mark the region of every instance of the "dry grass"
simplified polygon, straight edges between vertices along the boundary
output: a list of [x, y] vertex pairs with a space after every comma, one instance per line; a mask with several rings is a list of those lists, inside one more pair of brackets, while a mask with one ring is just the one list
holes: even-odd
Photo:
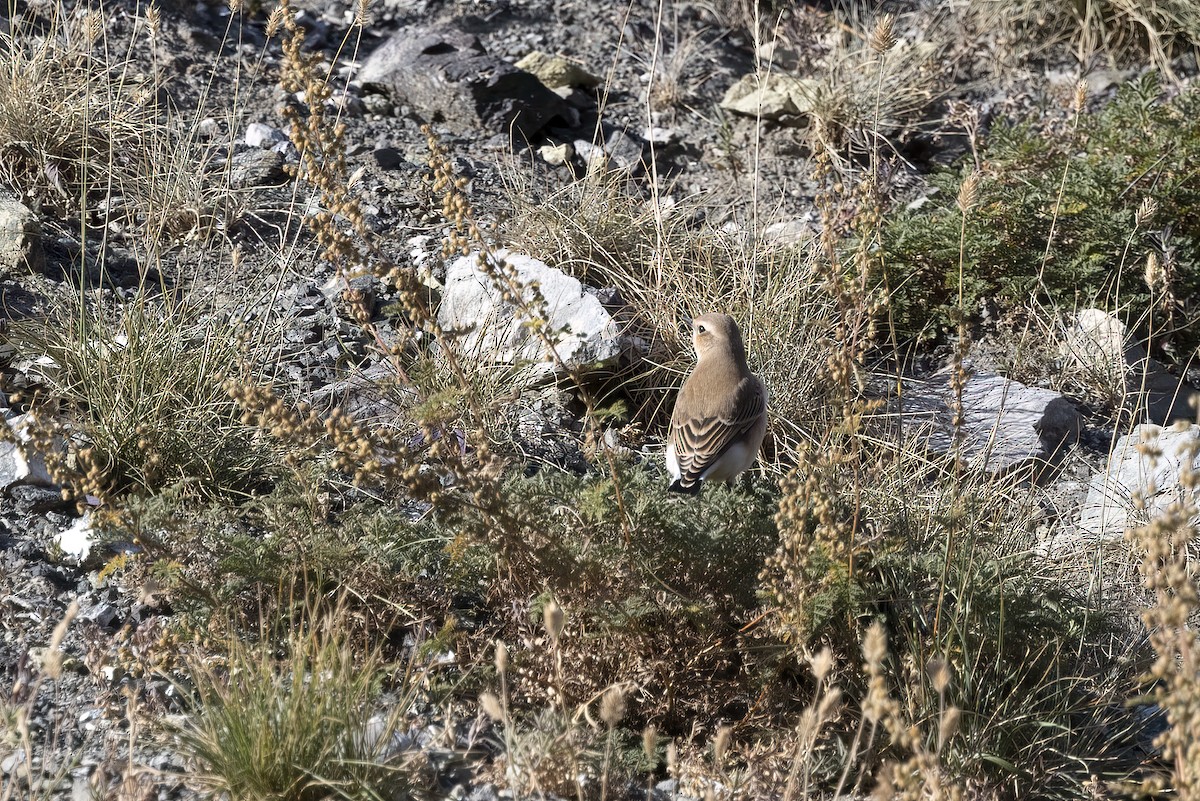
[[[374, 341], [408, 402], [385, 427], [307, 408], [262, 381], [232, 330], [183, 306], [137, 300], [106, 318], [82, 301], [61, 323], [26, 329], [20, 341], [56, 363], [45, 383], [69, 421], [48, 422], [38, 444], [65, 437], [59, 476], [130, 514], [111, 518], [150, 545], [162, 568], [198, 583], [270, 584], [275, 556], [314, 594], [348, 593], [356, 601], [296, 623], [290, 598], [264, 607], [281, 628], [234, 632], [217, 659], [191, 664], [197, 704], [180, 740], [203, 769], [204, 789], [236, 799], [372, 798], [417, 790], [422, 777], [386, 752], [419, 681], [396, 677], [397, 711], [378, 722], [379, 686], [395, 676], [378, 650], [357, 648], [355, 636], [394, 636], [397, 612], [439, 631], [434, 647], [452, 648], [465, 674], [450, 693], [492, 692], [478, 697], [505, 746], [495, 777], [518, 794], [549, 792], [601, 799], [669, 774], [699, 796], [794, 799], [873, 791], [879, 798], [974, 798], [1006, 794], [1082, 797], [1093, 770], [1124, 769], [1101, 740], [1125, 675], [1095, 652], [1101, 634], [1079, 621], [1080, 600], [1031, 555], [1030, 497], [1013, 486], [969, 476], [961, 466], [902, 451], [872, 428], [863, 364], [889, 347], [877, 330], [888, 309], [879, 244], [888, 205], [884, 183], [889, 137], [918, 123], [938, 89], [928, 70], [938, 50], [910, 43], [886, 17], [833, 47], [815, 100], [819, 235], [801, 247], [782, 247], [695, 221], [687, 201], [668, 211], [664, 186], [649, 187], [649, 202], [621, 177], [601, 173], [540, 199], [514, 176], [509, 240], [592, 284], [616, 287], [629, 305], [629, 328], [649, 342], [649, 359], [602, 395], [570, 370], [562, 382], [582, 399], [588, 475], [525, 477], [492, 447], [512, 390], [479, 373], [437, 322], [435, 297], [409, 266], [390, 262], [346, 173], [344, 130], [327, 106], [335, 92], [286, 3], [271, 19], [283, 39], [285, 89], [305, 93], [309, 113], [288, 112], [301, 162], [295, 178], [316, 197], [306, 236], [342, 279], [369, 272], [397, 292], [402, 341], [384, 348], [363, 297], [348, 294], [350, 313]], [[689, 501], [664, 497], [655, 470], [604, 447], [603, 401], [627, 396], [641, 425], [653, 432], [690, 357], [674, 316], [720, 309], [738, 316], [771, 393], [777, 474]], [[1176, 726], [1164, 739], [1179, 789], [1194, 785], [1193, 697], [1194, 632], [1178, 621], [1196, 608], [1182, 520], [1138, 539], [1148, 551], [1146, 574], [1161, 601], [1147, 620], [1158, 653], [1159, 700]], [[448, 232], [439, 260], [474, 252], [485, 277], [556, 357], [541, 295], [495, 258], [444, 146], [430, 133], [429, 190]], [[63, 200], [95, 189], [83, 180], [123, 133], [90, 123], [68, 138], [38, 143], [8, 165], [31, 194]], [[345, 567], [387, 553], [398, 530], [356, 524], [346, 513], [395, 517], [394, 498], [422, 510], [401, 544], [437, 552], [402, 579], [471, 597], [474, 609], [407, 601], [379, 565]], [[168, 531], [148, 530], [192, 498], [180, 485], [203, 487], [223, 512], [195, 520], [176, 554]], [[299, 500], [279, 492], [246, 503], [239, 493], [281, 473], [297, 484]], [[58, 51], [20, 50], [37, 81], [51, 81]], [[196, 186], [145, 195], [186, 212]], [[50, 177], [55, 158], [72, 164], [74, 187], [60, 193]], [[86, 47], [67, 43], [65, 67], [91, 69]], [[954, 380], [963, 380], [969, 338], [962, 322]], [[157, 517], [141, 516], [129, 490], [163, 505]], [[679, 99], [669, 83], [651, 87], [650, 106]], [[87, 103], [48, 98], [73, 120]], [[197, 225], [160, 219], [162, 231], [191, 232]], [[962, 195], [963, 224], [974, 203]]]
[[152, 493], [177, 483], [186, 483], [199, 495], [246, 493], [270, 481], [278, 462], [269, 445], [258, 440], [254, 431], [240, 422], [240, 412], [223, 387], [231, 368], [245, 358], [236, 330], [185, 304], [161, 305], [143, 295], [108, 314], [86, 306], [60, 308], [46, 320], [21, 323], [10, 330], [9, 339], [20, 352], [49, 359], [38, 365], [34, 389], [12, 399], [28, 405], [33, 413], [32, 435], [57, 480], [81, 501], [89, 495], [99, 499], [113, 499], [125, 492]]
[[[238, 801], [317, 801], [321, 799], [405, 799], [422, 786], [422, 756], [404, 752], [394, 739], [405, 732], [405, 714], [420, 680], [383, 663], [377, 651], [355, 648], [342, 626], [344, 613], [336, 610], [303, 618], [277, 642], [269, 630], [257, 645], [246, 644], [235, 636], [226, 643], [227, 653], [220, 662], [209, 657], [196, 658], [188, 671], [195, 688], [196, 710], [178, 730], [182, 750], [200, 771], [198, 777], [207, 791]], [[398, 697], [386, 712], [381, 706], [381, 682], [395, 678]]]
[[1148, 59], [1151, 65], [1166, 75], [1174, 75], [1172, 60], [1193, 51], [1200, 40], [1200, 10], [1188, 0], [1075, 0], [1071, 2], [1006, 2], [1002, 0], [973, 0], [968, 5], [966, 16], [977, 20], [977, 30], [988, 36], [1000, 32], [1022, 56], [1041, 53], [1056, 42], [1068, 42], [1081, 66], [1089, 65], [1099, 58], [1111, 64], [1124, 64]]

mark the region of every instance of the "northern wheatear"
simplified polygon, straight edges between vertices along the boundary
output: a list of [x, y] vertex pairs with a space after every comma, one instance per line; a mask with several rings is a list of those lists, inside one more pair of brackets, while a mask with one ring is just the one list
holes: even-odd
[[666, 456], [667, 466], [672, 478], [671, 491], [697, 494], [703, 481], [731, 481], [751, 466], [758, 455], [766, 430], [767, 391], [761, 381], [750, 372], [740, 331], [732, 317], [724, 314], [706, 314], [692, 320], [692, 337], [697, 356], [697, 364], [680, 389], [671, 420]]

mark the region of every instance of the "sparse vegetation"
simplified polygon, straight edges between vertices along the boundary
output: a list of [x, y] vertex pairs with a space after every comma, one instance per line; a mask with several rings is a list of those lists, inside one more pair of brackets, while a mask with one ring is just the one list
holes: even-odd
[[[451, 762], [527, 798], [545, 792], [583, 800], [633, 796], [669, 777], [672, 795], [712, 798], [1107, 798], [1128, 791], [1198, 797], [1194, 475], [1184, 468], [1185, 500], [1130, 536], [1149, 592], [1148, 641], [1128, 635], [1133, 603], [1095, 597], [1044, 550], [1045, 499], [1027, 481], [979, 474], [959, 452], [973, 341], [1086, 305], [1106, 307], [1153, 334], [1154, 347], [1185, 362], [1195, 304], [1200, 198], [1193, 172], [1200, 102], [1189, 88], [1167, 98], [1153, 74], [1128, 83], [1112, 100], [1050, 119], [998, 120], [983, 133], [969, 112], [967, 164], [934, 171], [924, 208], [896, 203], [907, 137], [935, 113], [953, 43], [906, 41], [894, 17], [829, 12], [809, 130], [793, 139], [809, 165], [807, 234], [785, 244], [766, 235], [758, 180], [734, 176], [731, 196], [677, 199], [679, 185], [599, 159], [561, 185], [541, 189], [530, 165], [511, 160], [503, 219], [474, 200], [471, 173], [432, 125], [420, 130], [429, 157], [410, 199], [435, 246], [420, 265], [406, 256], [418, 227], [382, 226], [348, 155], [340, 65], [369, 20], [363, 3], [334, 55], [310, 47], [314, 29], [286, 1], [263, 16], [264, 51], [277, 52], [289, 140], [272, 152], [292, 152], [288, 189], [265, 202], [256, 239], [232, 208], [210, 215], [191, 200], [230, 189], [200, 180], [140, 181], [148, 153], [188, 154], [197, 131], [167, 133], [167, 112], [119, 81], [135, 55], [108, 64], [99, 15], [64, 13], [12, 23], [0, 39], [0, 183], [79, 226], [78, 262], [56, 311], [9, 325], [4, 335], [26, 367], [11, 402], [28, 413], [28, 444], [97, 529], [94, 586], [111, 581], [172, 621], [123, 684], [130, 737], [149, 730], [186, 759], [190, 788], [208, 798], [305, 801], [460, 796], [433, 780]], [[752, 365], [771, 390], [771, 445], [754, 474], [691, 499], [667, 495], [654, 444], [690, 354], [676, 317], [719, 308], [743, 320]], [[577, 470], [527, 459], [513, 444], [514, 374], [475, 361], [437, 315], [446, 264], [469, 255], [511, 315], [547, 349]], [[257, 247], [259, 262], [313, 277], [314, 293], [357, 338], [332, 349], [345, 403], [322, 406], [271, 357], [272, 332], [236, 283]], [[566, 365], [557, 352], [546, 297], [494, 253], [513, 245], [623, 299], [618, 319], [638, 345], [605, 372]], [[887, 403], [914, 353], [932, 361], [946, 346], [954, 445], [939, 455], [896, 435]], [[0, 753], [56, 757], [28, 725], [43, 682], [62, 679], [62, 645], [73, 607], [36, 669], [28, 662], [0, 700]], [[1157, 60], [1192, 35], [1183, 9], [1084, 5], [1079, 38], [1101, 24], [1105, 48], [1128, 55], [1126, 28], [1137, 27]], [[641, 100], [683, 116], [699, 85], [682, 83], [699, 39], [676, 33], [671, 59], [656, 51]], [[112, 187], [146, 187], [133, 230], [92, 215]], [[114, 242], [138, 251], [136, 287], [117, 292], [104, 268]], [[1146, 722], [1125, 707], [1150, 699], [1166, 713], [1157, 755], [1141, 760]], [[164, 726], [164, 700], [137, 712], [148, 681], [168, 675], [182, 716]], [[39, 778], [23, 767], [2, 778], [0, 800], [34, 795]], [[171, 249], [198, 230], [208, 271]], [[140, 11], [132, 36], [157, 35], [163, 20], [154, 5]], [[350, 395], [365, 387], [384, 413], [356, 416]], [[108, 664], [99, 645], [87, 657], [94, 674]], [[758, 29], [764, 10], [735, 5]], [[233, 2], [228, 31], [247, 23]], [[1014, 346], [1032, 359], [1027, 327]]]
[[[1194, 315], [1198, 180], [1190, 166], [1195, 160], [1197, 92], [1189, 90], [1167, 101], [1153, 73], [1122, 87], [1112, 103], [1099, 110], [1081, 112], [1078, 120], [1047, 137], [1033, 123], [994, 126], [980, 154], [987, 164], [979, 185], [979, 199], [960, 243], [960, 214], [952, 200], [973, 164], [935, 174], [933, 181], [940, 193], [932, 209], [897, 213], [884, 229], [893, 319], [906, 336], [943, 339], [953, 328], [951, 311], [957, 306], [960, 244], [967, 257], [963, 293], [965, 309], [974, 316], [999, 316], [1036, 302], [1067, 311], [1094, 306], [1114, 309], [1132, 324], [1153, 328], [1159, 343], [1173, 341], [1180, 354], [1193, 344], [1190, 323]], [[1159, 266], [1154, 283], [1147, 285], [1147, 263], [1152, 258]]]

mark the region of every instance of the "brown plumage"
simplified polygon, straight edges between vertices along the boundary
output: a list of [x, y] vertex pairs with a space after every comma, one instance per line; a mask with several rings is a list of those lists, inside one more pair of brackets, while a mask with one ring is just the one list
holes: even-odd
[[703, 481], [731, 481], [754, 464], [765, 434], [767, 393], [761, 381], [749, 371], [740, 331], [734, 319], [725, 314], [707, 314], [692, 320], [693, 343], [697, 354], [697, 364], [680, 389], [671, 421], [667, 449], [667, 465], [672, 478], [671, 491], [698, 493]]

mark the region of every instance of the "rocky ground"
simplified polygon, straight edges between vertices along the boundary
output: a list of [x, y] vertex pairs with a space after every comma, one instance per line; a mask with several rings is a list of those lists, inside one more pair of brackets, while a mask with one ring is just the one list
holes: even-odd
[[[739, 113], [726, 93], [756, 64], [756, 44], [739, 26], [734, 6], [676, 3], [613, 5], [582, 0], [471, 2], [389, 0], [372, 7], [370, 24], [357, 28], [353, 3], [296, 1], [310, 50], [333, 61], [349, 172], [357, 172], [370, 228], [413, 233], [391, 257], [406, 261], [434, 249], [443, 224], [429, 200], [425, 122], [436, 129], [486, 229], [502, 231], [516, 192], [533, 204], [595, 170], [615, 166], [644, 188], [657, 176], [663, 205], [691, 200], [736, 227], [753, 221], [778, 241], [810, 237], [816, 224], [805, 112], [785, 97], [760, 121]], [[150, 592], [135, 597], [99, 572], [112, 553], [86, 553], [87, 528], [74, 504], [64, 502], [43, 467], [3, 444], [0, 461], [0, 711], [29, 704], [29, 738], [52, 742], [53, 763], [33, 764], [35, 789], [27, 788], [24, 736], [0, 716], [0, 798], [189, 798], [196, 792], [169, 741], [139, 728], [138, 720], [184, 712], [171, 665], [156, 665], [172, 610]], [[348, 361], [370, 376], [367, 337], [348, 315], [332, 272], [307, 256], [287, 265], [274, 256], [298, 227], [288, 208], [295, 188], [284, 168], [298, 160], [282, 110], [296, 100], [276, 84], [281, 56], [276, 38], [268, 41], [269, 10], [250, 3], [226, 37], [232, 14], [225, 5], [175, 0], [161, 4], [161, 30], [147, 43], [136, 3], [110, 2], [104, 9], [105, 32], [113, 44], [130, 42], [132, 62], [165, 77], [163, 91], [183, 123], [193, 121], [212, 175], [224, 168], [238, 200], [216, 224], [243, 252], [239, 279], [262, 289], [240, 293], [235, 317], [278, 320], [281, 336], [271, 358], [278, 378], [317, 404], [351, 398], [362, 415], [386, 418], [387, 401], [358, 394]], [[1001, 379], [982, 356], [965, 395], [968, 458], [980, 469], [1005, 475], [1040, 463], [1041, 543], [1051, 553], [1120, 547], [1128, 490], [1148, 469], [1133, 447], [1139, 433], [1119, 438], [1112, 419], [1093, 417], [1058, 393]], [[10, 324], [40, 313], [77, 287], [104, 297], [129, 296], [146, 276], [146, 253], [126, 238], [119, 195], [86, 225], [110, 234], [80, 243], [78, 215], [0, 201], [3, 310]], [[966, 135], [944, 122], [948, 102], [971, 101], [990, 119], [1049, 114], [1072, 89], [1076, 69], [1068, 55], [1029, 63], [999, 82], [983, 56], [943, 48], [929, 58], [931, 102], [922, 113], [895, 122], [891, 195], [900, 203], [922, 202], [927, 171], [966, 152]], [[1195, 393], [1150, 362], [1150, 390], [1143, 391], [1146, 356], [1128, 348], [1118, 324], [1099, 313], [1079, 322], [1086, 359], [1128, 374], [1130, 415], [1159, 424], [1179, 417], [1181, 405], [1163, 399]], [[514, 410], [516, 440], [531, 458], [580, 469], [579, 420], [555, 390], [526, 392]], [[757, 51], [801, 74], [827, 57], [837, 36], [859, 36], [828, 26], [828, 9], [799, 4], [784, 14], [777, 42]], [[950, 403], [943, 374], [931, 373], [894, 404], [908, 435], [925, 437], [934, 451], [949, 447]], [[561, 289], [595, 313], [582, 365], [630, 351], [594, 290], [575, 283]], [[208, 247], [186, 244], [160, 256], [163, 286], [228, 276], [229, 263], [214, 263]], [[492, 798], [496, 792], [446, 760], [441, 789], [456, 797]], [[933, 7], [900, 30], [905, 47], [922, 47], [922, 25], [941, 19]], [[436, 766], [435, 721], [407, 734], [404, 747], [427, 748]], [[36, 383], [38, 365], [15, 360], [4, 368], [11, 386]], [[1095, 104], [1128, 72], [1092, 70]], [[1129, 564], [1110, 579], [1124, 592], [1136, 591]], [[470, 297], [463, 315], [482, 315], [495, 299]], [[377, 309], [395, 300], [378, 283], [369, 286]], [[478, 735], [467, 728], [455, 735], [461, 747]], [[77, 615], [63, 637], [54, 630], [70, 614]], [[452, 291], [454, 275], [431, 276]], [[544, 288], [563, 277], [540, 272]], [[61, 639], [61, 661], [48, 649]], [[479, 74], [502, 76], [481, 86]], [[213, 297], [231, 290], [216, 282]]]

